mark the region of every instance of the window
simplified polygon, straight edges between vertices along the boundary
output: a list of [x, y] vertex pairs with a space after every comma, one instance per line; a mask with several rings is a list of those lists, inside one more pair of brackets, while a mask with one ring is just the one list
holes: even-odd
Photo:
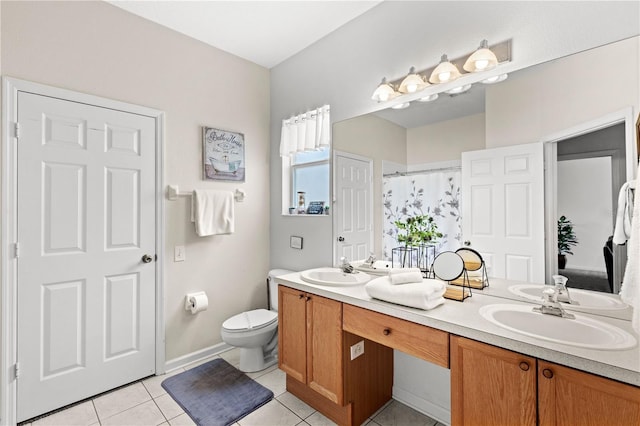
[[329, 205], [330, 187], [330, 167], [329, 162], [331, 139], [331, 131], [330, 108], [328, 104], [322, 107], [282, 120], [282, 125], [280, 147], [280, 155], [282, 159], [282, 214], [322, 214]]
[[305, 206], [305, 212], [311, 202], [323, 202], [325, 206], [329, 206], [329, 190], [330, 184], [329, 180], [330, 172], [329, 159], [330, 149], [322, 149], [324, 150], [303, 152], [297, 153], [291, 157], [290, 181], [291, 195], [290, 193], [291, 206], [298, 210], [298, 192], [304, 192]]

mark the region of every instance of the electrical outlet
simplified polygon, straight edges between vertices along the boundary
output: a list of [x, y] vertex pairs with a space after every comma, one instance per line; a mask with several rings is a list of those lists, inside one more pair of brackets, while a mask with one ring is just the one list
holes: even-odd
[[361, 341], [355, 344], [350, 347], [351, 360], [353, 360], [358, 357], [364, 354], [364, 340]]
[[179, 245], [181, 246], [175, 246], [174, 249], [174, 261], [177, 262], [181, 262], [186, 260], [186, 257], [185, 246]]

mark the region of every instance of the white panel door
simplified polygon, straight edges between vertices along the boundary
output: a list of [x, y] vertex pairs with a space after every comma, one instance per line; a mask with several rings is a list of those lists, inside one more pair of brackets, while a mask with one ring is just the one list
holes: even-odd
[[462, 153], [462, 182], [463, 240], [482, 254], [489, 268], [490, 276], [524, 281], [544, 283], [545, 274], [544, 239], [544, 174], [543, 145], [538, 143]]
[[334, 233], [335, 255], [334, 264], [339, 264], [339, 259], [344, 256], [350, 261], [367, 258], [372, 248], [372, 161], [352, 157], [343, 153], [335, 155], [334, 168], [335, 196], [334, 212], [336, 216]]
[[152, 374], [155, 370], [155, 156], [155, 122], [154, 118], [43, 96], [21, 92], [18, 96], [18, 120], [21, 132], [18, 141], [18, 239], [20, 250], [18, 261], [18, 297], [17, 356], [20, 372], [17, 382], [17, 419], [21, 421]]

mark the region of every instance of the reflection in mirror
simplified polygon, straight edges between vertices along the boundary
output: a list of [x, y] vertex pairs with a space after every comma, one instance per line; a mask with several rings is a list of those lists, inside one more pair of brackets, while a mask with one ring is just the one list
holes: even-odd
[[568, 253], [566, 266], [558, 265], [558, 273], [569, 278], [569, 287], [613, 293], [617, 293], [626, 262], [626, 254], [623, 246], [613, 243], [619, 192], [626, 179], [625, 148], [625, 133], [624, 124], [620, 123], [609, 127], [558, 142], [557, 147], [557, 217], [564, 216], [571, 221], [577, 242]]
[[[475, 85], [467, 92], [452, 96], [443, 93], [435, 102], [413, 103], [404, 110], [387, 109], [336, 123], [333, 128], [333, 142], [336, 150], [357, 154], [373, 160], [374, 254], [384, 260], [384, 237], [385, 205], [382, 175], [393, 173], [406, 176], [408, 186], [422, 170], [459, 167], [462, 152], [551, 140], [557, 147], [558, 188], [546, 185], [546, 190], [557, 192], [557, 206], [551, 226], [546, 226], [546, 238], [553, 243], [553, 257], [547, 256], [547, 276], [560, 272], [569, 276], [569, 287], [602, 290], [607, 293], [618, 293], [624, 269], [624, 247], [610, 242], [614, 229], [619, 189], [636, 172], [629, 167], [629, 157], [635, 155], [629, 148], [630, 133], [635, 139], [635, 122], [628, 124], [626, 118], [604, 125], [599, 125], [593, 135], [574, 140], [570, 129], [616, 114], [624, 116], [637, 114], [640, 36], [614, 43], [511, 73], [506, 81], [492, 85]], [[557, 219], [562, 213], [572, 220], [579, 241], [564, 270], [557, 270]], [[601, 85], [599, 76], [607, 74], [606, 66], [613, 60], [620, 64], [616, 78]], [[492, 278], [490, 286], [484, 290], [489, 294], [525, 300], [508, 291], [497, 292]], [[446, 250], [456, 250], [468, 239], [462, 229], [462, 237], [450, 239], [457, 246], [447, 246]], [[598, 188], [590, 187], [588, 191], [579, 189], [584, 181], [598, 179]], [[489, 276], [493, 278], [491, 267], [491, 257], [472, 245], [486, 259]], [[614, 136], [599, 136], [600, 132], [615, 132]], [[576, 200], [582, 194], [588, 196], [586, 200]], [[424, 201], [425, 206], [439, 200]], [[460, 202], [464, 204], [465, 194], [461, 194]], [[540, 206], [540, 214], [545, 215], [544, 207]], [[587, 142], [594, 137], [600, 138], [595, 142]], [[593, 171], [585, 177], [585, 169]], [[407, 198], [411, 193], [411, 188], [407, 188]], [[567, 135], [554, 139], [554, 135]], [[570, 148], [571, 143], [580, 149]]]

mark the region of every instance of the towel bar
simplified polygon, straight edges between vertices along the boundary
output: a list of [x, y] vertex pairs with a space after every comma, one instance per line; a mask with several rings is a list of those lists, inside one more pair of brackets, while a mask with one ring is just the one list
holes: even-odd
[[[167, 190], [167, 200], [173, 201], [181, 197], [191, 197], [194, 191], [187, 191], [181, 192], [178, 185], [168, 185]], [[234, 198], [236, 202], [243, 202], [246, 194], [245, 194], [244, 190], [240, 189], [236, 189], [234, 193]]]

